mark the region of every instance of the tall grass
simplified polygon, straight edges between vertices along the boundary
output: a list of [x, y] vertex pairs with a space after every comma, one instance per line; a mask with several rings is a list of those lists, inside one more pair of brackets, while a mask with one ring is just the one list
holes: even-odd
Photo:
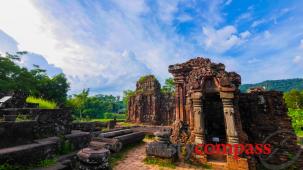
[[54, 102], [46, 100], [41, 98], [37, 98], [32, 96], [28, 96], [30, 97], [27, 97], [26, 102], [28, 103], [32, 103], [39, 104], [39, 108], [46, 109], [53, 109], [57, 108], [57, 104]]

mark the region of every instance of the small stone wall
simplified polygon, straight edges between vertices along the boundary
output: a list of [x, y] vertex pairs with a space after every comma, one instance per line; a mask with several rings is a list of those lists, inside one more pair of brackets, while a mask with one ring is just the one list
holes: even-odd
[[0, 148], [19, 145], [21, 144], [25, 144], [32, 143], [35, 138], [34, 131], [36, 130], [34, 130], [37, 125], [37, 122], [35, 121], [26, 121], [22, 122], [0, 122]]
[[64, 136], [64, 138], [55, 137], [51, 137], [37, 140], [35, 140], [30, 144], [20, 145], [12, 147], [0, 149], [0, 165], [6, 163], [13, 165], [27, 165], [34, 164], [42, 160], [50, 159], [57, 155], [60, 151], [61, 145], [67, 141], [71, 145], [73, 150], [70, 150], [73, 152], [88, 146], [91, 140], [91, 136], [88, 132], [74, 131], [72, 133]]
[[65, 109], [27, 109], [24, 108], [20, 109], [3, 109], [0, 111], [4, 114], [22, 114], [31, 116], [32, 121], [12, 122], [0, 122], [0, 137], [1, 137], [0, 148], [11, 146], [14, 146], [20, 144], [25, 144], [29, 143], [34, 139], [39, 139], [54, 136], [69, 134], [71, 133], [72, 125], [72, 118], [69, 110]]
[[72, 123], [72, 129], [75, 130], [79, 130], [87, 132], [99, 131], [103, 128], [106, 128], [107, 127], [107, 123], [105, 122], [76, 122]]

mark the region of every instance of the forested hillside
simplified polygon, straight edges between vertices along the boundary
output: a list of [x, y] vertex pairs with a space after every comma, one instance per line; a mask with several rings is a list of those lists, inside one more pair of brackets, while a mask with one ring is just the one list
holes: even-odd
[[302, 90], [303, 90], [303, 79], [301, 78], [298, 78], [294, 79], [276, 80], [270, 80], [264, 81], [260, 83], [252, 84], [244, 84], [240, 86], [240, 90], [243, 92], [246, 92], [249, 88], [256, 87], [262, 87], [266, 89], [267, 90], [275, 90], [280, 91], [287, 92], [293, 89]]

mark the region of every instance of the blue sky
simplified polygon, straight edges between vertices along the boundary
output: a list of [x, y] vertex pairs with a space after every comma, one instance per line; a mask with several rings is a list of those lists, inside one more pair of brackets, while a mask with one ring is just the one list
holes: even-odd
[[170, 64], [180, 63], [197, 56], [202, 56], [210, 58], [215, 62], [223, 62], [229, 71], [237, 71], [242, 77], [242, 83], [253, 83], [270, 79], [303, 78], [303, 1], [285, 0], [157, 0], [87, 0], [83, 1], [55, 0], [32, 1], [28, 0], [0, 0], [0, 53], [27, 50], [29, 54], [24, 56], [20, 64], [31, 69], [32, 64], [37, 64], [48, 70], [48, 74], [52, 76], [61, 72], [65, 73], [71, 83], [71, 94], [78, 92], [84, 88], [90, 88], [92, 93], [121, 94], [124, 89], [135, 89], [135, 81], [144, 74], [155, 74], [161, 82], [171, 76], [167, 71]]

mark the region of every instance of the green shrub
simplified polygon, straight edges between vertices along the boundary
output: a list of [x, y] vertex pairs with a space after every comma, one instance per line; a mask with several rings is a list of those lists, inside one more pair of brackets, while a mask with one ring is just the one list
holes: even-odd
[[57, 104], [54, 102], [46, 100], [41, 98], [37, 98], [32, 96], [28, 96], [30, 97], [27, 97], [26, 102], [28, 103], [32, 103], [39, 104], [39, 108], [46, 109], [53, 109], [57, 108]]
[[289, 109], [288, 115], [291, 117], [292, 127], [294, 128], [295, 132], [297, 135], [298, 136], [303, 136], [303, 109]]
[[17, 122], [24, 121], [32, 120], [29, 115], [19, 114], [18, 114], [16, 118], [16, 120]]
[[65, 139], [61, 137], [61, 142], [59, 150], [59, 155], [62, 155], [70, 153], [73, 151], [74, 151], [74, 147], [72, 143], [68, 140]]
[[119, 114], [107, 112], [104, 114], [104, 118], [107, 119], [115, 119], [113, 118], [120, 119], [126, 119], [126, 114]]
[[56, 164], [57, 160], [58, 159], [55, 158], [51, 159], [46, 159], [39, 162], [34, 166], [39, 167], [44, 167], [42, 168], [48, 167], [52, 165]]

